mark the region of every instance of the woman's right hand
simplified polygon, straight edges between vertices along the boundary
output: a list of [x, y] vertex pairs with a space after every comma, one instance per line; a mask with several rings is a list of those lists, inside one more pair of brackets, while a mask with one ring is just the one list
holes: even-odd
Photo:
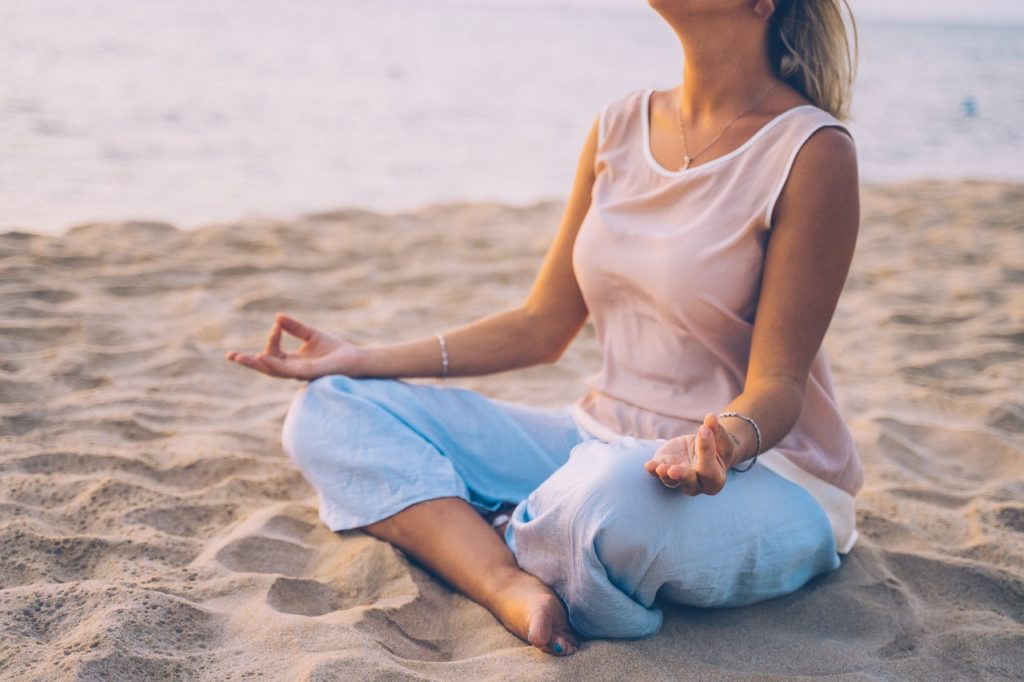
[[[274, 377], [308, 380], [331, 374], [347, 374], [355, 370], [360, 354], [359, 348], [330, 333], [309, 327], [286, 315], [278, 312], [262, 353], [251, 354], [231, 351], [226, 354], [226, 359]], [[282, 330], [303, 341], [295, 353], [286, 353], [281, 350], [280, 343]]]

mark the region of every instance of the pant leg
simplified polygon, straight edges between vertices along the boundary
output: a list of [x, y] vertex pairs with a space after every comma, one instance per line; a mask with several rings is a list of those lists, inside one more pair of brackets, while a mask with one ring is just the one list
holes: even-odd
[[634, 638], [651, 636], [661, 628], [662, 612], [653, 605], [657, 595], [678, 603], [706, 607], [740, 606], [793, 592], [819, 573], [837, 568], [841, 563], [825, 510], [802, 488], [760, 466], [745, 472], [728, 471], [725, 488], [716, 495], [689, 496], [664, 486], [642, 468], [659, 444], [627, 438], [620, 444], [591, 439], [573, 448], [569, 461], [515, 508], [506, 537], [521, 566], [550, 585], [566, 603], [571, 623], [583, 636]]
[[319, 495], [321, 520], [334, 531], [361, 527], [386, 518], [419, 501], [450, 496], [464, 498], [483, 512], [495, 510], [504, 502], [520, 502], [565, 461], [571, 448], [583, 438], [566, 409], [545, 409], [493, 399], [468, 389], [417, 384], [388, 378], [356, 378], [332, 374], [310, 382], [295, 395], [282, 428], [282, 446]]

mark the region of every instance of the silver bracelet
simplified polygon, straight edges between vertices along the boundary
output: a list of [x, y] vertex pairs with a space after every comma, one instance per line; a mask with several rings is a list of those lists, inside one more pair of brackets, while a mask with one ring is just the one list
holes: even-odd
[[740, 418], [748, 422], [752, 427], [755, 433], [756, 439], [756, 446], [754, 456], [749, 465], [744, 469], [732, 468], [738, 472], [743, 472], [747, 471], [755, 465], [757, 460], [757, 456], [761, 453], [761, 446], [762, 442], [760, 430], [754, 420], [747, 416], [734, 412], [726, 412], [718, 415], [719, 418], [730, 417], [735, 417]]
[[442, 334], [435, 334], [439, 341], [442, 355], [441, 366], [442, 367], [441, 374], [441, 378], [446, 378], [448, 375], [449, 363], [449, 359], [445, 340]]

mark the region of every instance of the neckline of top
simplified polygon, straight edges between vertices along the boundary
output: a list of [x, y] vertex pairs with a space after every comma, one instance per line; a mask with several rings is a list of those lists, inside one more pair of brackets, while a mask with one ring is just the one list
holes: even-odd
[[642, 145], [645, 158], [652, 169], [662, 175], [670, 177], [679, 177], [701, 171], [718, 165], [736, 156], [749, 147], [773, 127], [796, 111], [807, 108], [817, 108], [812, 104], [805, 104], [790, 108], [777, 115], [760, 128], [740, 146], [728, 153], [700, 165], [674, 171], [668, 169], [663, 166], [655, 159], [651, 150], [649, 113], [650, 104], [655, 88], [649, 88], [642, 93], [641, 101]]

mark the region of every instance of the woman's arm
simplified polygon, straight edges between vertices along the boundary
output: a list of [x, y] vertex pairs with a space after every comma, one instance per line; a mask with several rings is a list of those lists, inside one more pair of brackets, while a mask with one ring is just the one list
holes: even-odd
[[[776, 206], [765, 261], [744, 391], [720, 411], [735, 411], [753, 418], [761, 430], [763, 452], [778, 443], [789, 433], [799, 416], [812, 363], [827, 331], [852, 262], [859, 225], [859, 188], [856, 151], [852, 138], [836, 127], [825, 127], [812, 134], [798, 154]], [[754, 455], [756, 440], [752, 427], [740, 418], [728, 417], [721, 419], [722, 426], [739, 440], [731, 463], [736, 464]]]
[[[547, 361], [551, 354], [541, 342], [543, 335], [537, 333], [539, 324], [524, 307], [520, 307], [489, 315], [455, 329], [443, 332], [449, 363], [448, 376], [468, 376], [483, 375], [532, 366]], [[397, 377], [440, 377], [442, 366], [442, 356], [439, 340], [432, 335], [418, 340], [362, 347], [350, 376]]]
[[[598, 123], [596, 118], [587, 135], [577, 166], [572, 190], [557, 233], [526, 299], [521, 306], [485, 317], [444, 333], [449, 360], [449, 376], [483, 375], [557, 361], [585, 323], [588, 312], [573, 271], [572, 250], [579, 228], [589, 208], [595, 175], [594, 171]], [[362, 348], [357, 370], [361, 376], [437, 376], [441, 370], [441, 353], [438, 339], [432, 336], [415, 341]]]

